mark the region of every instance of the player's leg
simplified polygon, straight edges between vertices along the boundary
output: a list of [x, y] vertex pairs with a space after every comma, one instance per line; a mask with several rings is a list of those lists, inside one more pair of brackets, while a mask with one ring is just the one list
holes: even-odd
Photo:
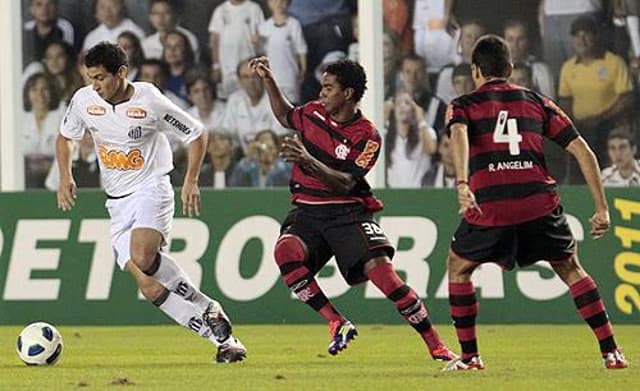
[[424, 303], [418, 296], [416, 292], [411, 288], [399, 277], [392, 264], [390, 258], [381, 249], [377, 257], [372, 258], [365, 263], [363, 267], [363, 272], [372, 283], [388, 298], [393, 302], [399, 312], [404, 318], [421, 336], [425, 342], [433, 359], [440, 361], [449, 361], [458, 358], [444, 343], [439, 336], [435, 328], [431, 323], [428, 311]]
[[603, 357], [605, 366], [610, 369], [626, 368], [628, 366], [625, 358], [615, 341], [613, 329], [603, 301], [601, 299], [595, 282], [589, 274], [582, 268], [576, 255], [574, 254], [567, 261], [550, 262], [553, 269], [558, 275], [569, 287], [573, 299], [579, 313], [589, 326], [598, 340], [601, 353]]

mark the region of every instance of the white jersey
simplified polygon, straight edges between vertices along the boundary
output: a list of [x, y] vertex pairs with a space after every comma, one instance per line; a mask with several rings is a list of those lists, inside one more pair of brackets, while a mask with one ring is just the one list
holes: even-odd
[[609, 187], [625, 187], [640, 186], [640, 160], [635, 162], [635, 166], [630, 176], [623, 178], [618, 168], [614, 165], [608, 167], [602, 170], [601, 176], [603, 185]]
[[102, 182], [108, 196], [119, 197], [133, 193], [173, 170], [172, 153], [165, 132], [170, 133], [185, 143], [189, 143], [198, 138], [203, 131], [203, 125], [166, 98], [154, 85], [144, 82], [131, 83], [135, 90], [130, 100], [113, 105], [103, 99], [89, 86], [81, 88], [74, 94], [60, 127], [60, 134], [69, 139], [78, 140], [82, 138], [85, 130], [89, 130], [92, 134], [100, 167]]

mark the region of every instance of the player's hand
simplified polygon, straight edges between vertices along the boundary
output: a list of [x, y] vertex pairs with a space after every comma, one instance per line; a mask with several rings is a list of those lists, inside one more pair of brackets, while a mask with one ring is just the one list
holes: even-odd
[[184, 182], [181, 193], [181, 197], [183, 208], [183, 214], [191, 217], [200, 215], [201, 206], [201, 202], [200, 191], [198, 185], [196, 181], [191, 181], [185, 180], [185, 184]]
[[457, 186], [458, 193], [459, 209], [459, 214], [464, 215], [468, 210], [472, 210], [476, 211], [480, 215], [484, 214], [483, 213], [478, 204], [475, 198], [475, 196], [466, 183], [463, 183]]
[[263, 79], [273, 78], [270, 68], [268, 58], [264, 56], [260, 56], [262, 57], [255, 58], [250, 61], [248, 65], [250, 69], [256, 73]]
[[72, 177], [69, 179], [61, 179], [57, 193], [57, 207], [65, 212], [71, 210], [75, 205], [75, 200], [77, 197], [77, 187], [75, 182]]
[[312, 158], [311, 156], [302, 143], [302, 142], [297, 134], [292, 135], [294, 136], [286, 136], [283, 141], [281, 147], [280, 155], [282, 159], [288, 162], [296, 164], [303, 165], [307, 164]]
[[606, 234], [609, 229], [610, 225], [610, 219], [609, 212], [606, 210], [602, 211], [596, 211], [594, 214], [589, 220], [591, 224], [591, 229], [590, 233], [594, 239], [598, 239]]

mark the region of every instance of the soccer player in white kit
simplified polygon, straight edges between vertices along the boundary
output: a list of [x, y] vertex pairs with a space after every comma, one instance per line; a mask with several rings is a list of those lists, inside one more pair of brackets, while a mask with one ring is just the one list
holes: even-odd
[[58, 208], [68, 211], [75, 205], [76, 187], [72, 173], [72, 141], [81, 139], [85, 130], [91, 131], [99, 161], [102, 180], [107, 196], [106, 206], [111, 218], [111, 240], [118, 265], [131, 273], [143, 295], [175, 321], [214, 343], [217, 347], [216, 361], [223, 363], [241, 361], [246, 357], [246, 348], [231, 333], [231, 323], [219, 303], [199, 291], [186, 274], [169, 255], [166, 248], [174, 211], [174, 193], [168, 174], [173, 169], [172, 154], [165, 132], [170, 132], [188, 145], [188, 166], [181, 194], [184, 215], [200, 215], [199, 173], [206, 147], [206, 135], [201, 124], [175, 105], [151, 84], [143, 82], [130, 83], [127, 79], [127, 55], [117, 46], [103, 41], [90, 49], [85, 58], [86, 71], [91, 84], [79, 89], [74, 95], [62, 121], [56, 143], [56, 152], [60, 173], [60, 184], [57, 194]]

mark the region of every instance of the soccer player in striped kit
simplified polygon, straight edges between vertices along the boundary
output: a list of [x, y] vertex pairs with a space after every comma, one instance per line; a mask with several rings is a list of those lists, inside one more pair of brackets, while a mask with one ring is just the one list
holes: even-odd
[[474, 48], [472, 58], [472, 74], [477, 90], [453, 100], [448, 110], [447, 119], [457, 179], [458, 200], [463, 218], [453, 237], [448, 262], [451, 313], [462, 350], [462, 357], [447, 364], [444, 370], [471, 370], [484, 368], [476, 342], [475, 323], [478, 307], [471, 278], [474, 269], [483, 263], [494, 262], [507, 270], [545, 260], [568, 286], [578, 311], [591, 328], [598, 340], [606, 368], [627, 368], [627, 361], [615, 341], [612, 327], [594, 281], [581, 266], [577, 256], [577, 247], [564, 214], [556, 188], [556, 181], [547, 173], [543, 151], [543, 137], [549, 138], [568, 151], [578, 162], [593, 197], [595, 212], [591, 220], [591, 233], [596, 240], [609, 230], [610, 219], [597, 161], [594, 154], [565, 113], [550, 99], [525, 88], [508, 83], [512, 68], [510, 53], [506, 42], [497, 36], [489, 35], [479, 39]]
[[369, 280], [390, 299], [407, 322], [421, 335], [433, 360], [448, 361], [458, 357], [445, 346], [432, 324], [426, 307], [415, 291], [403, 282], [394, 269], [391, 260], [395, 251], [384, 232], [373, 218], [373, 213], [382, 209], [382, 202], [374, 197], [364, 176], [375, 165], [381, 146], [381, 138], [372, 123], [362, 115], [357, 105], [366, 88], [366, 76], [362, 66], [350, 60], [341, 60], [328, 65], [322, 76], [322, 87], [318, 100], [295, 108], [288, 102], [275, 82], [266, 56], [251, 60], [249, 65], [264, 81], [274, 115], [283, 126], [298, 130], [294, 136], [285, 138], [281, 152], [284, 159], [294, 164], [290, 186], [294, 207], [283, 222], [280, 236], [274, 250], [275, 260], [287, 285], [299, 298], [322, 316], [329, 325], [331, 339], [328, 351], [333, 355], [339, 354], [357, 334], [356, 327], [334, 307], [317, 283], [315, 276], [333, 255], [346, 282], [353, 285]]

